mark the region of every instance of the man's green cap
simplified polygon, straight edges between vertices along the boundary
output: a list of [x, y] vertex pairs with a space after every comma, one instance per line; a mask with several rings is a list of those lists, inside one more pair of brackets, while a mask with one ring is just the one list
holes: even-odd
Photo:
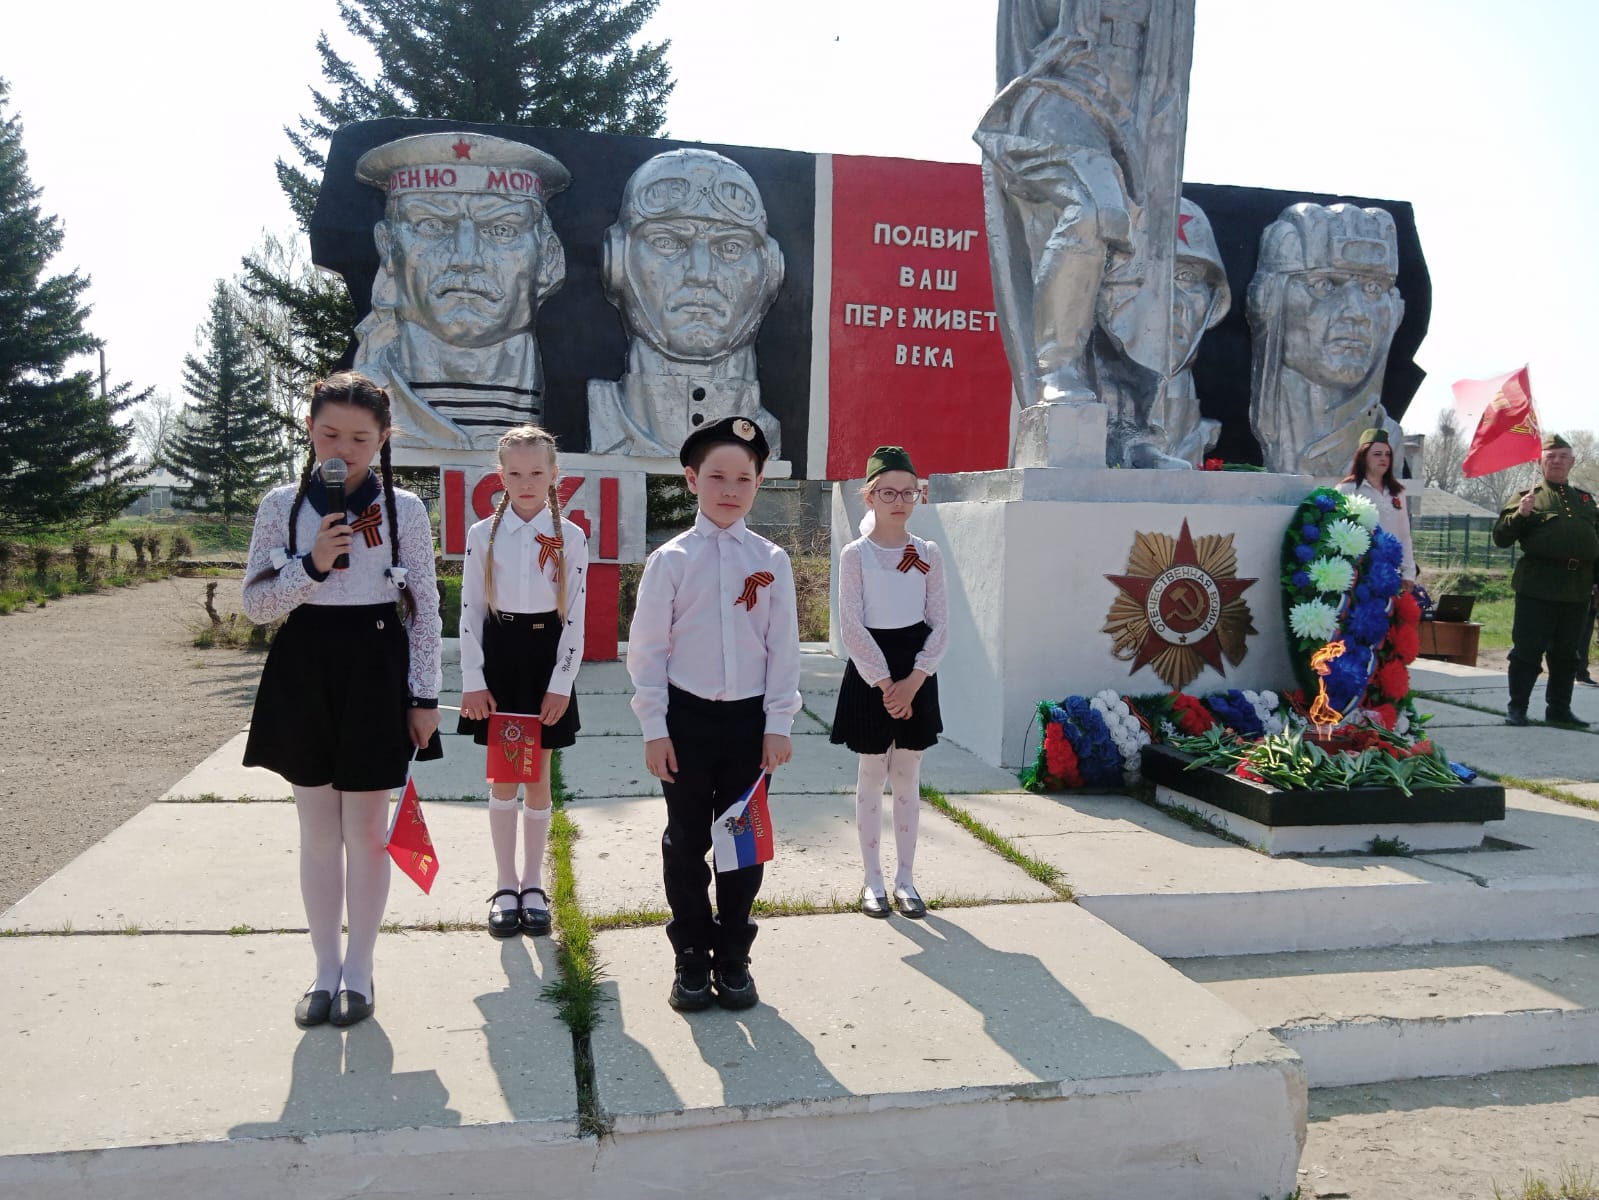
[[1545, 452], [1557, 449], [1572, 449], [1571, 443], [1559, 434], [1549, 434], [1543, 439], [1542, 448]]
[[881, 474], [892, 471], [903, 471], [916, 476], [916, 471], [908, 452], [901, 446], [886, 445], [877, 447], [868, 459], [866, 481], [870, 482]]

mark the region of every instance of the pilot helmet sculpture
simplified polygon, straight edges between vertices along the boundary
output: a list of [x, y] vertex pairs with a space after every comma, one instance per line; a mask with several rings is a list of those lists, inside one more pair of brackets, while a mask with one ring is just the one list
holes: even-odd
[[1329, 207], [1302, 202], [1289, 207], [1263, 232], [1257, 270], [1249, 289], [1247, 312], [1252, 334], [1250, 420], [1268, 471], [1327, 477], [1343, 474], [1353, 457], [1362, 429], [1386, 427], [1394, 444], [1401, 444], [1397, 425], [1381, 407], [1381, 390], [1390, 346], [1405, 309], [1395, 283], [1398, 271], [1397, 233], [1392, 216], [1384, 210], [1340, 203]]
[[546, 203], [571, 183], [567, 169], [551, 155], [522, 143], [476, 133], [446, 132], [407, 137], [370, 149], [357, 161], [356, 177], [386, 193], [385, 215], [373, 231], [380, 260], [369, 314], [357, 328], [359, 345], [353, 366], [388, 388], [393, 401], [397, 446], [451, 449], [492, 448], [505, 429], [544, 418], [544, 379], [534, 328], [539, 306], [565, 278], [565, 252], [549, 221]]
[[722, 155], [703, 149], [678, 149], [645, 161], [625, 184], [616, 222], [607, 230], [604, 248], [604, 281], [607, 298], [620, 311], [628, 337], [627, 369], [619, 380], [589, 380], [590, 451], [672, 458], [691, 431], [706, 422], [727, 416], [742, 416], [760, 425], [775, 458], [781, 454], [781, 430], [777, 418], [761, 406], [754, 341], [762, 321], [784, 281], [784, 256], [768, 229], [766, 209], [755, 181], [743, 167]]

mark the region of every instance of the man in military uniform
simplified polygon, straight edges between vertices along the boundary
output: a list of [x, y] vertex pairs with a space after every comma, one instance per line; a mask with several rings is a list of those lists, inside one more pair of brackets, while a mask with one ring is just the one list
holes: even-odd
[[1504, 507], [1492, 533], [1495, 543], [1503, 548], [1518, 542], [1523, 552], [1512, 577], [1515, 599], [1506, 724], [1526, 726], [1528, 702], [1543, 659], [1547, 656], [1546, 721], [1581, 728], [1589, 723], [1577, 719], [1571, 708], [1574, 679], [1582, 658], [1581, 635], [1599, 584], [1599, 506], [1591, 494], [1567, 482], [1576, 458], [1568, 441], [1558, 435], [1548, 435], [1543, 442], [1541, 483]]

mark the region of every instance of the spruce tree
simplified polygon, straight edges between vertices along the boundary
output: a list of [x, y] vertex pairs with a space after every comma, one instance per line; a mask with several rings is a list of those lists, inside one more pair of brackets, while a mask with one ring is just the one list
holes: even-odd
[[[325, 31], [316, 42], [328, 91], [312, 88], [313, 112], [285, 131], [302, 162], [276, 161], [277, 176], [302, 230], [308, 230], [331, 135], [344, 124], [381, 117], [416, 117], [555, 127], [641, 135], [659, 134], [672, 84], [665, 56], [669, 42], [631, 45], [656, 8], [659, 0], [339, 0], [339, 12], [348, 31], [374, 49], [380, 65], [372, 81], [334, 49]], [[344, 354], [355, 325], [354, 307], [344, 289], [299, 279], [256, 256], [247, 256], [245, 287], [252, 297], [284, 306], [301, 333], [285, 350], [304, 373], [316, 375]]]
[[[80, 300], [90, 281], [76, 272], [47, 276], [45, 270], [62, 243], [63, 231], [56, 217], [43, 214], [28, 173], [20, 119], [7, 113], [8, 86], [0, 79], [0, 531], [26, 531], [78, 519], [95, 496], [98, 482], [126, 482], [127, 430], [112, 419], [129, 404], [125, 385], [103, 400], [90, 370], [68, 371], [71, 360], [93, 352], [100, 344], [84, 327], [90, 311]], [[98, 508], [114, 503], [119, 493], [101, 491]], [[111, 479], [99, 478], [109, 462]]]
[[277, 477], [278, 442], [276, 417], [267, 403], [263, 378], [237, 314], [235, 302], [225, 283], [218, 280], [208, 319], [199, 330], [205, 353], [184, 357], [184, 389], [195, 402], [168, 443], [167, 464], [170, 470], [192, 486], [178, 502], [184, 507], [220, 516], [224, 529], [230, 529], [235, 516], [252, 513], [262, 493]]

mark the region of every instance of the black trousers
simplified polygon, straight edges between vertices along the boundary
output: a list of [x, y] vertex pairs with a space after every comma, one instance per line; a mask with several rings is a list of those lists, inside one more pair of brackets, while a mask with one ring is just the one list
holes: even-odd
[[1509, 653], [1509, 702], [1512, 707], [1526, 708], [1543, 660], [1547, 659], [1546, 709], [1551, 712], [1570, 711], [1575, 676], [1583, 658], [1581, 638], [1588, 616], [1587, 602], [1568, 603], [1518, 595], [1515, 601], [1512, 634], [1512, 648]]
[[[724, 702], [709, 701], [676, 688], [670, 688], [667, 724], [678, 764], [674, 782], [662, 782], [667, 811], [667, 827], [662, 839], [664, 886], [672, 914], [666, 931], [680, 962], [687, 956], [704, 964], [710, 954], [726, 960], [746, 960], [757, 929], [749, 914], [763, 878], [763, 864], [729, 872], [714, 872], [707, 863], [713, 819], [737, 800], [760, 775], [765, 721], [763, 696]], [[714, 878], [716, 904], [714, 917], [708, 890]]]

